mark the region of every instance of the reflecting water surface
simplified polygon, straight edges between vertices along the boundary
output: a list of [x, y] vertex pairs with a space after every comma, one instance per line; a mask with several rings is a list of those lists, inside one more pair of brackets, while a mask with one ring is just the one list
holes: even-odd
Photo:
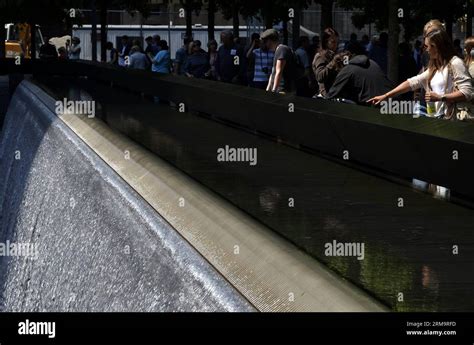
[[[169, 106], [156, 104], [146, 98], [84, 81], [55, 82], [47, 81], [48, 86], [57, 98], [68, 97], [91, 97], [99, 103], [98, 116], [113, 128], [123, 133], [155, 153], [266, 225], [344, 277], [359, 286], [396, 311], [474, 311], [474, 300], [472, 293], [474, 286], [474, 214], [471, 209], [448, 202], [450, 192], [439, 190], [441, 199], [420, 191], [420, 181], [414, 181], [418, 188], [400, 184], [271, 141], [190, 113], [182, 113]], [[222, 162], [217, 159], [217, 151], [227, 145], [232, 148], [257, 148], [258, 165], [252, 166], [246, 162]], [[364, 257], [361, 261], [355, 256], [327, 256], [327, 245], [333, 243], [364, 244]]]

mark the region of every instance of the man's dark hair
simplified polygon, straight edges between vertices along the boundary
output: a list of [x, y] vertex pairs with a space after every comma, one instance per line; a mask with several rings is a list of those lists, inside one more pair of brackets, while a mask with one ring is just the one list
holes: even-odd
[[120, 38], [123, 40], [127, 40], [130, 38], [126, 35], [124, 35]]
[[222, 32], [222, 36], [223, 35], [227, 37], [231, 40], [234, 40], [234, 36], [233, 31], [230, 30], [226, 30]]
[[382, 46], [386, 46], [388, 42], [388, 39], [389, 37], [387, 32], [382, 32], [379, 37], [379, 42]]
[[411, 47], [409, 43], [407, 42], [403, 42], [399, 44], [399, 48], [400, 54], [406, 56], [410, 54], [411, 52]]
[[367, 53], [366, 52], [364, 48], [357, 42], [356, 41], [354, 42], [349, 42], [346, 48], [347, 51], [350, 52], [351, 56], [359, 55], [363, 55]]
[[309, 43], [310, 41], [309, 42], [309, 37], [307, 36], [300, 36], [298, 40], [298, 47], [300, 47], [304, 45], [305, 43]]
[[153, 37], [151, 36], [149, 36], [145, 38], [146, 43], [147, 42], [153, 40]]
[[260, 34], [258, 33], [253, 33], [251, 36], [251, 41], [253, 41], [259, 39], [260, 39]]
[[186, 46], [193, 41], [193, 38], [188, 36], [184, 36], [183, 41], [184, 45], [186, 45]]

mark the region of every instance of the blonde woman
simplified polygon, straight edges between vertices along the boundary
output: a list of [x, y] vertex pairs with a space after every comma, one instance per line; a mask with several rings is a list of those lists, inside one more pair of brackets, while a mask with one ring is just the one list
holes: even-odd
[[426, 90], [425, 99], [428, 104], [432, 104], [433, 109], [428, 111], [428, 115], [454, 121], [456, 117], [454, 106], [457, 102], [469, 102], [472, 98], [473, 90], [471, 80], [463, 61], [457, 57], [451, 41], [445, 30], [433, 30], [428, 33], [425, 39], [425, 46], [430, 58], [427, 70], [421, 74], [407, 80], [394, 89], [384, 95], [378, 96], [371, 99], [367, 102], [377, 105], [389, 98], [395, 97], [406, 92], [422, 89]]
[[423, 32], [423, 36], [425, 37], [431, 32], [437, 30], [445, 30], [445, 28], [444, 24], [440, 21], [436, 19], [432, 19], [434, 20], [431, 20], [425, 24]]
[[[439, 30], [445, 30], [445, 27], [443, 23], [436, 19], [435, 19], [428, 21], [425, 25], [423, 31], [423, 40], [425, 39], [428, 34], [434, 31]], [[422, 69], [420, 73], [424, 72], [428, 65], [429, 61], [429, 55], [426, 51], [426, 47], [422, 45], [422, 54], [421, 59], [422, 65]]]
[[465, 51], [465, 63], [471, 76], [471, 78], [474, 78], [474, 37], [470, 37], [466, 39], [464, 53]]

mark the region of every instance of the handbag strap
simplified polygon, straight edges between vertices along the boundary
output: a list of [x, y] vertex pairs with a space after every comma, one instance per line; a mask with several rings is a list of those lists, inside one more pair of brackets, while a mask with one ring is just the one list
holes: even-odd
[[445, 94], [448, 90], [449, 78], [451, 76], [453, 84], [453, 87], [454, 91], [459, 91], [458, 85], [455, 79], [453, 70], [452, 66], [451, 61], [450, 61], [447, 66], [448, 68], [448, 74], [445, 89]]
[[[449, 77], [451, 77], [453, 85], [453, 92], [458, 91], [459, 91], [458, 85], [455, 79], [452, 64], [451, 62], [454, 57], [449, 61], [449, 62], [447, 66], [448, 70], [448, 74], [446, 82], [445, 90], [445, 94], [447, 94], [448, 90], [449, 81]], [[457, 103], [452, 103], [454, 104], [446, 104], [448, 116], [444, 117], [448, 120], [452, 120], [455, 119], [457, 111]]]

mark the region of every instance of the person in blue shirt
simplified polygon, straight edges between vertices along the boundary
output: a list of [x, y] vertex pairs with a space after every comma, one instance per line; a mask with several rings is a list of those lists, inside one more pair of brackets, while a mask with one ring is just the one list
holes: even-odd
[[232, 31], [224, 31], [221, 35], [222, 46], [219, 48], [215, 64], [216, 75], [218, 80], [223, 82], [237, 84], [242, 84], [245, 79], [245, 68], [244, 53], [242, 48], [235, 44]]
[[382, 32], [379, 37], [379, 40], [369, 48], [369, 53], [368, 57], [374, 61], [378, 64], [385, 74], [387, 74], [388, 66], [388, 35], [386, 32]]
[[171, 59], [168, 45], [166, 41], [164, 40], [159, 41], [160, 51], [157, 53], [152, 62], [152, 71], [158, 73], [168, 74], [171, 73]]
[[181, 48], [177, 50], [176, 55], [176, 57], [174, 65], [174, 70], [177, 75], [184, 75], [185, 73], [184, 69], [187, 57], [188, 57], [188, 53], [189, 45], [192, 41], [192, 39], [186, 36], [185, 38], [184, 36], [184, 44]]

